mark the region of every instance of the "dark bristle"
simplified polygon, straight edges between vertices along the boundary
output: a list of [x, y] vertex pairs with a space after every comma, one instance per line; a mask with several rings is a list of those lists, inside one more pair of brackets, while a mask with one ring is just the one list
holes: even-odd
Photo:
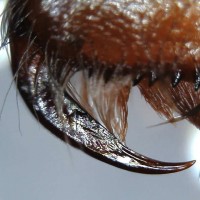
[[152, 86], [158, 79], [158, 77], [155, 71], [151, 71], [150, 74], [149, 82], [149, 86]]
[[138, 72], [136, 76], [133, 80], [133, 86], [135, 86], [140, 83], [140, 82], [143, 78], [144, 77], [142, 73], [140, 71], [139, 74]]
[[91, 77], [93, 74], [93, 70], [94, 72], [93, 68], [88, 68], [88, 78], [92, 78]]
[[111, 78], [113, 74], [113, 68], [107, 68], [104, 72], [103, 76], [104, 78], [104, 82], [107, 83], [108, 83], [108, 82]]
[[196, 68], [195, 79], [195, 83], [194, 87], [195, 91], [199, 91], [198, 90], [200, 86], [200, 68], [198, 67]]
[[179, 68], [179, 70], [177, 70], [172, 78], [172, 87], [176, 87], [178, 85], [182, 78], [182, 72]]

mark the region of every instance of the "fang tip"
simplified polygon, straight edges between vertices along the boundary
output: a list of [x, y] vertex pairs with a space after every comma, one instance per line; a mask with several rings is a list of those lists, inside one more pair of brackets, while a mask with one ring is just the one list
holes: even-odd
[[130, 164], [129, 166], [131, 171], [131, 167], [132, 169], [132, 170], [140, 173], [155, 174], [162, 174], [178, 172], [186, 169], [192, 166], [196, 161], [181, 162], [175, 163], [164, 162], [152, 159], [145, 156], [139, 154], [128, 148], [124, 146], [122, 149], [124, 156], [127, 155], [130, 157]]

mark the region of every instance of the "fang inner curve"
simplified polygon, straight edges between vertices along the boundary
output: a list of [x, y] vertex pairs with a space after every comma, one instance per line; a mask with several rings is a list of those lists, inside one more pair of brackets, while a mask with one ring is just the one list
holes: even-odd
[[[195, 1], [143, 1], [139, 3], [131, 0], [123, 1], [117, 0], [113, 2], [109, 0], [69, 1], [65, 0], [59, 1], [46, 1], [16, 0], [9, 2], [7, 9], [8, 32], [6, 34], [10, 41], [11, 49], [12, 68], [17, 78], [17, 85], [23, 97], [32, 111], [48, 129], [52, 128], [76, 142], [81, 148], [86, 149], [98, 156], [129, 170], [145, 173], [169, 173], [179, 171], [187, 168], [194, 164], [194, 161], [179, 163], [165, 163], [148, 158], [129, 149], [124, 143], [127, 126], [127, 102], [132, 85], [138, 85], [145, 98], [156, 111], [164, 115], [169, 119], [173, 119], [173, 112], [176, 112], [199, 127], [199, 118], [200, 91], [198, 91], [200, 84], [199, 65], [200, 60], [199, 51], [200, 42], [198, 25], [200, 20], [199, 4]], [[83, 87], [82, 94], [76, 93], [70, 82], [70, 77], [78, 71], [84, 71], [85, 84]], [[96, 117], [94, 107], [98, 110], [100, 121]], [[189, 30], [188, 34], [184, 34], [184, 30]], [[94, 106], [90, 107], [90, 99]], [[108, 92], [106, 87], [111, 88]]]

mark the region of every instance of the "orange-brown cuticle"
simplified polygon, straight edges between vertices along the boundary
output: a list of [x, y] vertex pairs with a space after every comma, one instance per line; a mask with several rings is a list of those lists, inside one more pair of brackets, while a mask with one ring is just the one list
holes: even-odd
[[[26, 7], [28, 13], [28, 20], [33, 23], [33, 31], [36, 35], [41, 46], [51, 52], [56, 52], [56, 56], [66, 60], [81, 56], [92, 62], [95, 61], [109, 67], [114, 65], [123, 68], [130, 68], [134, 71], [147, 71], [155, 70], [161, 76], [166, 74], [173, 75], [177, 70], [181, 70], [185, 80], [194, 82], [195, 69], [199, 66], [200, 60], [200, 37], [199, 33], [200, 17], [200, 6], [198, 2], [194, 1], [164, 1], [160, 2], [154, 1], [139, 3], [132, 1], [117, 1], [115, 4], [105, 0], [106, 1], [96, 2], [64, 1], [59, 4], [41, 1], [37, 4], [29, 0]], [[52, 10], [57, 11], [53, 13]]]

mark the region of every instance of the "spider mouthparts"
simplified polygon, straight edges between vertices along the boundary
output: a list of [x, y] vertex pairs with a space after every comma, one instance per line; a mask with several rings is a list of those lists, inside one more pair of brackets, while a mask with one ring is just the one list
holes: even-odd
[[[194, 94], [193, 82], [191, 92], [189, 83], [184, 80], [176, 89], [170, 88], [165, 83], [165, 77], [171, 74], [171, 67], [173, 71], [172, 86], [176, 88], [185, 73], [184, 67], [178, 63], [187, 63], [190, 57], [196, 59], [200, 42], [199, 35], [198, 19], [199, 19], [198, 3], [187, 4], [187, 0], [178, 7], [176, 1], [167, 4], [162, 1], [145, 1], [139, 4], [133, 1], [119, 1], [116, 5], [108, 1], [70, 1], [64, 0], [58, 5], [59, 1], [48, 1], [47, 5], [41, 0], [36, 3], [34, 1], [10, 0], [8, 6], [8, 12], [5, 17], [9, 24], [5, 34], [10, 44], [12, 66], [18, 89], [34, 114], [47, 128], [69, 138], [80, 146], [113, 163], [131, 171], [154, 174], [170, 173], [183, 170], [193, 165], [195, 161], [176, 163], [167, 163], [151, 159], [135, 152], [122, 144], [126, 137], [128, 109], [127, 104], [131, 87], [140, 84], [139, 88], [147, 101], [158, 112], [171, 118], [173, 110], [183, 114], [180, 116], [187, 118], [193, 123], [199, 125], [199, 118], [198, 114], [200, 109], [198, 93]], [[74, 72], [82, 71], [88, 69], [86, 76], [76, 80], [77, 88], [72, 85]], [[195, 91], [200, 87], [200, 71], [196, 68]], [[145, 18], [145, 23], [137, 24], [135, 16]], [[140, 82], [146, 75], [149, 80], [149, 86], [155, 87], [148, 87], [148, 81]], [[153, 84], [159, 79], [161, 80], [160, 84]], [[192, 13], [189, 17], [184, 13]], [[186, 35], [185, 28], [190, 31]], [[193, 66], [197, 62], [190, 62]], [[150, 12], [153, 7], [155, 12]], [[185, 109], [190, 111], [185, 113]], [[108, 62], [111, 68], [107, 66]]]

